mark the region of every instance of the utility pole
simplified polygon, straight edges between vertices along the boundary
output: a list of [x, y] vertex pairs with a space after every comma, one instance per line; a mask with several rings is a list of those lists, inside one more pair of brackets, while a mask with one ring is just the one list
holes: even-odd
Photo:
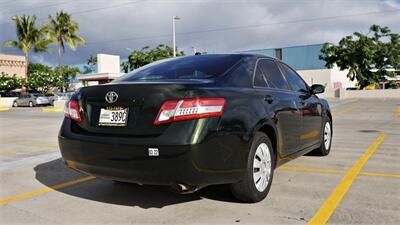
[[175, 25], [175, 21], [181, 19], [177, 16], [173, 16], [172, 20], [173, 38], [173, 57], [176, 57], [176, 36]]

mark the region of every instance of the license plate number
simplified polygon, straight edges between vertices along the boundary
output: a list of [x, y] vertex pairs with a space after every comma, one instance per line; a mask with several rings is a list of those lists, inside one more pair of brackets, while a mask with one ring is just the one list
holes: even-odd
[[116, 107], [110, 107], [106, 108], [101, 108], [100, 113], [99, 122], [99, 126], [126, 126], [127, 122], [128, 112], [128, 108]]

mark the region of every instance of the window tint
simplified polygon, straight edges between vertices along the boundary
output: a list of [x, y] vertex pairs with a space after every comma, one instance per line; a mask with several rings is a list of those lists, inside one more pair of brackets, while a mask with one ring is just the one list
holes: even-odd
[[240, 55], [222, 55], [200, 55], [196, 56], [180, 57], [172, 59], [158, 61], [137, 69], [119, 79], [116, 79], [115, 82], [128, 81], [144, 81], [184, 79], [213, 79], [223, 74], [238, 62], [243, 57]]
[[305, 83], [298, 74], [285, 64], [281, 64], [287, 75], [287, 78], [288, 82], [294, 91], [307, 91], [307, 86]]
[[279, 69], [275, 62], [273, 60], [269, 60], [265, 59], [266, 60], [260, 60], [258, 64], [265, 75], [268, 83], [269, 87], [273, 88], [282, 89], [289, 89], [287, 83]]
[[243, 59], [239, 66], [232, 70], [227, 77], [226, 83], [228, 84], [232, 84], [235, 86], [246, 87], [250, 87], [252, 86], [251, 82], [252, 72], [254, 65], [253, 63], [253, 66], [249, 66], [248, 63], [245, 62]]
[[254, 79], [254, 86], [261, 87], [268, 87], [268, 84], [267, 84], [265, 76], [262, 71], [259, 64], [258, 66], [257, 64], [257, 66]]

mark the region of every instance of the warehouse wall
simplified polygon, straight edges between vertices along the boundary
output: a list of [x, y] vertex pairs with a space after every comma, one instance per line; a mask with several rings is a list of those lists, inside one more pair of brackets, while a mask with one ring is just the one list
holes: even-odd
[[320, 50], [324, 44], [315, 44], [317, 45], [298, 46], [282, 48], [282, 61], [286, 63], [293, 68], [297, 70], [304, 70], [321, 69], [325, 69], [325, 62], [319, 59], [319, 55], [321, 54]]
[[315, 84], [321, 84], [326, 86], [326, 89], [334, 89], [341, 88], [354, 87], [356, 82], [354, 81], [350, 81], [347, 77], [348, 70], [342, 71], [340, 71], [338, 67], [334, 67], [331, 69], [325, 69], [303, 70], [297, 70], [297, 71], [302, 78], [310, 85]]

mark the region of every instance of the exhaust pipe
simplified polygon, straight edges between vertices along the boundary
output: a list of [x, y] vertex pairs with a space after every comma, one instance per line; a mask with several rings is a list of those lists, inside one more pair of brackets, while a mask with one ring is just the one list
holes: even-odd
[[172, 189], [176, 192], [180, 193], [181, 194], [188, 194], [193, 193], [199, 190], [204, 187], [195, 186], [182, 183], [179, 183], [175, 185], [172, 185]]
[[178, 184], [178, 189], [182, 191], [187, 191], [191, 189], [192, 188], [188, 185], [184, 184]]

